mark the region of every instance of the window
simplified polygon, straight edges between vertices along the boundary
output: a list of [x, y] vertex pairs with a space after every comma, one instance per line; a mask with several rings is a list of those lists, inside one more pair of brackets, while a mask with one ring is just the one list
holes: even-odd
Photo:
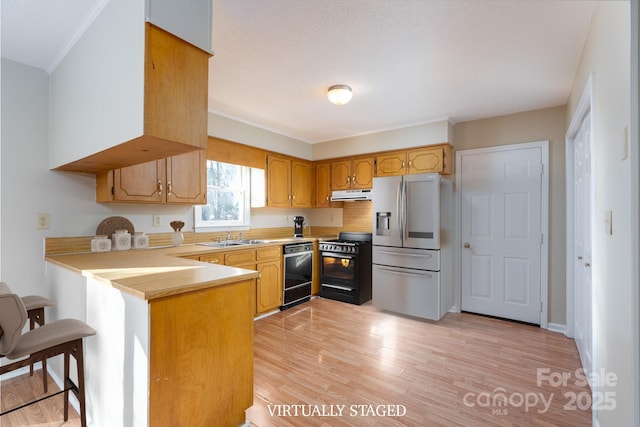
[[194, 223], [196, 230], [221, 228], [228, 229], [235, 227], [242, 228], [248, 227], [250, 223], [250, 173], [248, 167], [211, 160], [207, 160], [207, 205], [196, 206], [194, 210]]

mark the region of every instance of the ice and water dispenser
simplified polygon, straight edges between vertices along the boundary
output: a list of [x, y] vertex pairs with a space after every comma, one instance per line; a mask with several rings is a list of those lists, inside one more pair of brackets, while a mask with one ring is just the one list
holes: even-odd
[[391, 212], [376, 212], [376, 235], [381, 236], [387, 236], [391, 235]]

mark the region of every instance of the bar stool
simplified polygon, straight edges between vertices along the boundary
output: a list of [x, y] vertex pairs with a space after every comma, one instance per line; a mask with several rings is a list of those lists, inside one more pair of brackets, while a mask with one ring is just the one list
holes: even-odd
[[[50, 307], [55, 305], [52, 301], [44, 297], [36, 295], [29, 295], [21, 298], [25, 306], [30, 324], [30, 330], [34, 330], [36, 323], [39, 327], [45, 324], [45, 307]], [[47, 362], [45, 358], [42, 362], [43, 390], [46, 394], [48, 391], [48, 385]], [[0, 293], [11, 293], [10, 287], [4, 282], [0, 282]], [[34, 372], [34, 365], [30, 363], [30, 376], [33, 376]]]
[[[6, 357], [11, 360], [22, 359], [0, 367], [0, 375], [4, 374], [57, 355], [64, 354], [64, 379], [63, 390], [0, 413], [1, 416], [45, 399], [64, 393], [64, 421], [68, 421], [69, 390], [75, 394], [80, 404], [81, 427], [86, 427], [86, 414], [83, 351], [83, 338], [96, 334], [95, 330], [79, 320], [71, 319], [58, 320], [38, 327], [23, 334], [22, 330], [28, 318], [26, 309], [22, 300], [18, 295], [0, 290], [0, 357]], [[74, 383], [69, 376], [70, 355], [76, 358], [78, 385]]]

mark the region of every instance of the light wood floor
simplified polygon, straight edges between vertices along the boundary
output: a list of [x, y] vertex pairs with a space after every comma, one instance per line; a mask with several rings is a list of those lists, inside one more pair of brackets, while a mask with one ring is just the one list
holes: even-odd
[[[22, 427], [26, 426], [49, 427], [75, 427], [80, 426], [80, 418], [77, 412], [70, 405], [69, 412], [69, 419], [65, 424], [63, 413], [64, 396], [61, 394], [0, 417], [0, 427]], [[3, 411], [44, 396], [42, 382], [42, 370], [38, 369], [31, 378], [28, 374], [0, 381], [0, 387], [1, 407]], [[50, 395], [60, 390], [49, 376], [48, 385]]]
[[[247, 411], [247, 420], [254, 426], [574, 426], [591, 426], [591, 410], [572, 409], [571, 397], [590, 390], [574, 374], [580, 366], [575, 344], [561, 334], [542, 330], [538, 327], [473, 315], [448, 313], [440, 322], [421, 321], [378, 311], [370, 305], [358, 306], [318, 298], [310, 302], [257, 321], [255, 325], [255, 383], [254, 406]], [[386, 407], [378, 405], [402, 405], [390, 407], [406, 413], [402, 416], [362, 416], [362, 409], [378, 411]], [[570, 376], [565, 386], [552, 386], [547, 377], [566, 374]], [[322, 416], [324, 404], [324, 415], [339, 414], [339, 405], [345, 405], [341, 417]], [[299, 416], [287, 416], [296, 409], [291, 405], [299, 405]], [[541, 374], [538, 385], [538, 369], [546, 369], [547, 376]], [[528, 410], [523, 403], [527, 398], [530, 403]], [[501, 406], [500, 395], [508, 400]], [[546, 410], [541, 398], [550, 403]]]
[[[591, 425], [591, 410], [573, 409], [570, 398], [590, 391], [581, 385], [574, 371], [580, 367], [575, 344], [561, 334], [549, 332], [536, 327], [469, 314], [448, 314], [439, 322], [421, 321], [378, 311], [370, 305], [357, 306], [318, 298], [307, 303], [257, 321], [255, 325], [255, 386], [254, 405], [247, 412], [247, 422], [258, 427], [293, 426], [339, 427], [344, 426], [587, 426]], [[58, 396], [0, 418], [0, 427], [45, 426], [79, 426], [78, 415], [72, 411], [67, 425], [62, 422], [62, 397]], [[23, 377], [2, 381], [0, 388], [3, 406], [42, 391], [40, 377]], [[544, 376], [538, 385], [537, 369], [546, 369], [549, 375], [570, 375], [565, 385], [553, 387]], [[402, 416], [360, 416], [362, 411], [377, 411], [381, 415], [384, 407], [407, 412]], [[293, 405], [298, 405], [299, 416], [287, 416], [286, 410], [295, 411]], [[312, 410], [323, 411], [325, 415], [302, 416]], [[551, 403], [547, 409], [540, 399], [535, 406], [534, 396]], [[532, 405], [526, 410], [521, 399], [529, 399]], [[341, 417], [328, 415], [340, 413], [338, 405], [344, 405]], [[508, 399], [501, 407], [500, 395]]]

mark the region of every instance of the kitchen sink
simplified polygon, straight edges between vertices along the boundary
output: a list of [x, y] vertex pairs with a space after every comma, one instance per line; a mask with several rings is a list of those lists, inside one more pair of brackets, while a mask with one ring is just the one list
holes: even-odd
[[239, 246], [256, 244], [267, 243], [270, 241], [266, 240], [229, 240], [227, 241], [222, 241], [202, 242], [197, 244], [199, 245], [211, 247], [220, 248]]

